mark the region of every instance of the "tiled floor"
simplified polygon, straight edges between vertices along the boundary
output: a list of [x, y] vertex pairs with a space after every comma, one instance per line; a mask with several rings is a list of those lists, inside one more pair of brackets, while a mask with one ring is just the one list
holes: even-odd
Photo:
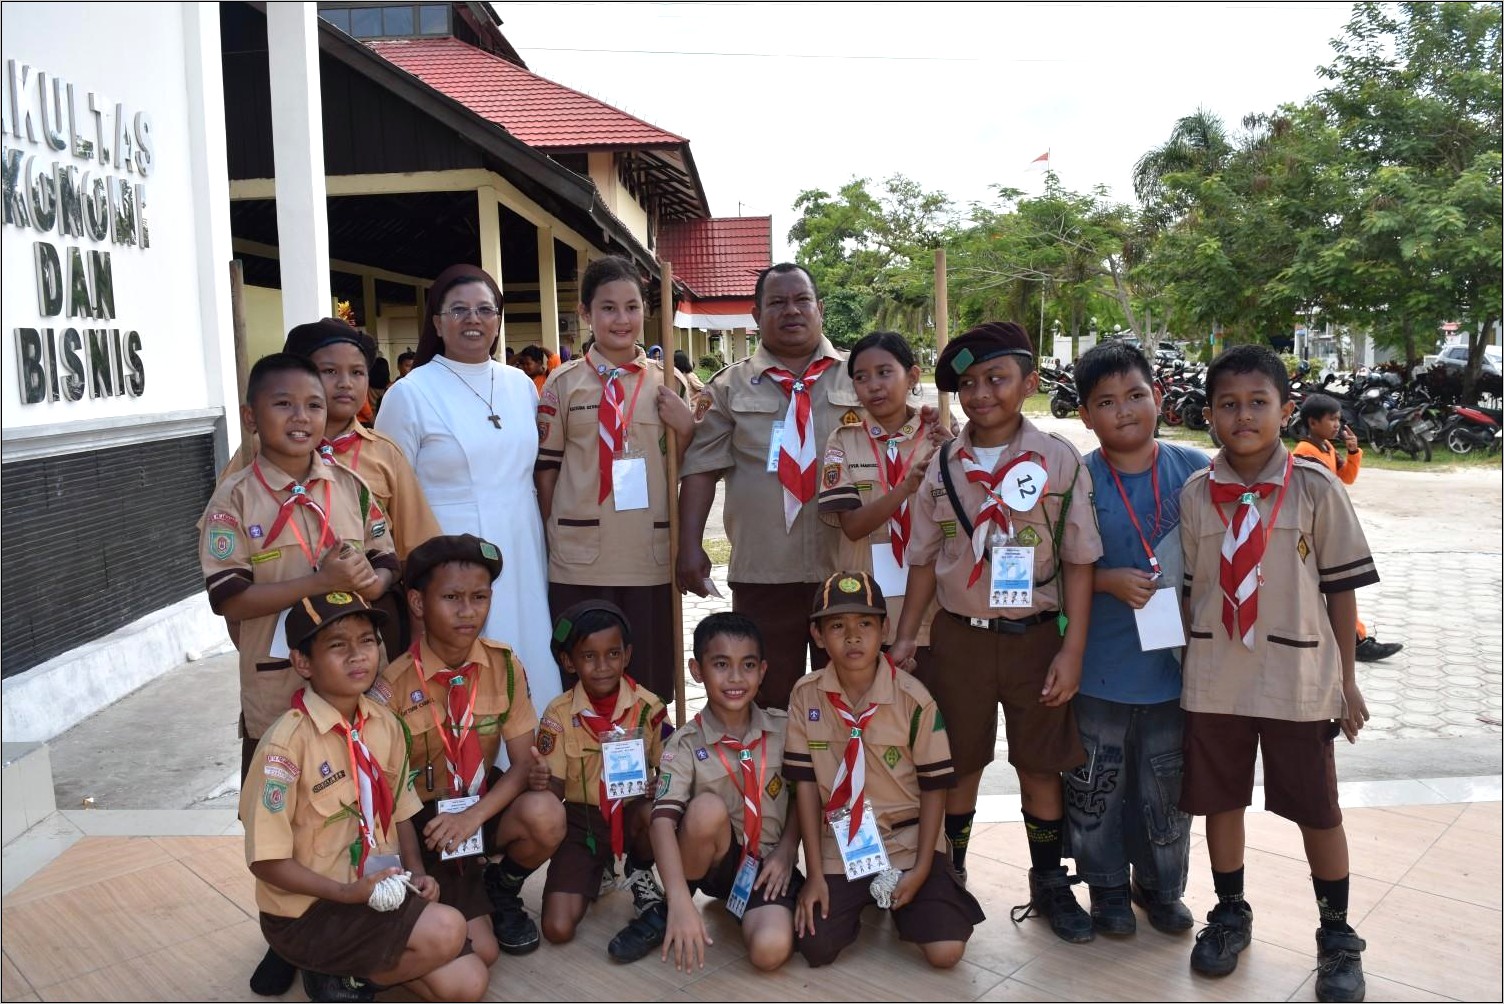
[[[653, 957], [628, 967], [614, 966], [605, 959], [604, 944], [629, 915], [629, 898], [622, 892], [605, 897], [587, 918], [575, 943], [500, 962], [492, 971], [491, 1000], [709, 1000], [748, 999], [787, 1000], [1312, 1000], [1314, 909], [1297, 829], [1268, 813], [1248, 815], [1248, 889], [1256, 912], [1255, 941], [1235, 974], [1218, 982], [1195, 977], [1187, 967], [1191, 936], [1161, 936], [1141, 920], [1137, 937], [1076, 947], [1056, 941], [1038, 920], [1014, 926], [1007, 910], [1024, 896], [1028, 855], [1019, 822], [979, 825], [970, 851], [970, 884], [988, 913], [958, 968], [944, 973], [928, 970], [913, 947], [898, 942], [887, 919], [871, 908], [860, 940], [832, 967], [812, 971], [797, 957], [775, 975], [760, 975], [746, 962], [737, 930], [718, 905], [704, 904], [714, 943], [705, 971], [681, 974]], [[4, 898], [3, 1000], [253, 1000], [245, 980], [263, 951], [240, 840], [233, 836], [146, 837], [86, 835]], [[1352, 860], [1352, 919], [1367, 943], [1368, 1000], [1500, 1000], [1500, 805], [1499, 801], [1348, 809], [1346, 813]], [[1200, 832], [1193, 839], [1190, 906], [1200, 917], [1213, 903]], [[528, 906], [536, 909], [542, 874], [527, 887]], [[411, 999], [395, 990], [382, 999]], [[304, 1000], [298, 988], [287, 999]]]

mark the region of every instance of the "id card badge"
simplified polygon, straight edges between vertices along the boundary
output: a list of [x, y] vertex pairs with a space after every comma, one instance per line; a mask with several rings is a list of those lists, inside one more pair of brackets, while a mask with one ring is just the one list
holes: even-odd
[[873, 577], [885, 596], [891, 598], [905, 595], [909, 568], [907, 561], [901, 562], [895, 558], [890, 541], [871, 544]]
[[648, 486], [645, 459], [640, 455], [629, 453], [612, 459], [612, 487], [615, 510], [621, 512], [647, 509], [649, 505]]
[[1146, 652], [1170, 648], [1180, 648], [1186, 644], [1179, 594], [1181, 590], [1171, 587], [1161, 587], [1155, 591], [1146, 605], [1133, 611], [1142, 651]]
[[991, 549], [991, 577], [989, 605], [993, 608], [1029, 608], [1033, 606], [1034, 568], [1034, 546], [994, 545]]
[[828, 822], [832, 830], [837, 848], [840, 854], [847, 879], [854, 880], [878, 873], [890, 867], [889, 859], [881, 840], [870, 800], [864, 802], [865, 809], [862, 822], [854, 838], [849, 838], [849, 810], [843, 810], [829, 817]]
[[640, 729], [634, 729], [602, 742], [602, 778], [606, 788], [607, 797], [613, 800], [645, 795], [647, 788], [647, 771], [645, 745]]
[[743, 856], [730, 893], [725, 902], [726, 910], [739, 919], [742, 918], [748, 906], [755, 881], [760, 869], [760, 859], [750, 854]]
[[766, 471], [777, 474], [779, 466], [779, 458], [781, 451], [785, 422], [780, 420], [772, 423]]
[[[475, 832], [451, 850], [445, 850], [440, 853], [441, 860], [449, 860], [483, 854], [483, 845], [481, 828], [477, 828]], [[437, 800], [435, 805], [437, 812], [446, 814], [464, 811], [479, 801], [479, 795], [471, 795]]]

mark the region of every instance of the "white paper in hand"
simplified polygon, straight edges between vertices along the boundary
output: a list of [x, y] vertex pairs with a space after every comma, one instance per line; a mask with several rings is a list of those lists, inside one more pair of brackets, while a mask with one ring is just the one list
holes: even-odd
[[1134, 611], [1141, 648], [1145, 652], [1169, 648], [1183, 647], [1186, 643], [1178, 589], [1165, 586], [1156, 590], [1146, 605]]

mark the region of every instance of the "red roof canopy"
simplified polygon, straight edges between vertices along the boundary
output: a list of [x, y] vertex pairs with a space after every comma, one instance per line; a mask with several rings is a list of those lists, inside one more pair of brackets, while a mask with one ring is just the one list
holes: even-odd
[[656, 251], [660, 260], [672, 262], [675, 278], [689, 286], [697, 298], [726, 297], [751, 298], [758, 273], [771, 264], [771, 216], [700, 219], [665, 223], [660, 229]]

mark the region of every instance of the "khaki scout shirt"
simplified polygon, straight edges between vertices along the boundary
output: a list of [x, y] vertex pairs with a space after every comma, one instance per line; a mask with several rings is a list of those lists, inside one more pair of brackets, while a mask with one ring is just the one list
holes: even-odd
[[[732, 547], [729, 576], [731, 582], [768, 583], [821, 582], [831, 571], [837, 534], [818, 518], [816, 498], [804, 506], [791, 529], [784, 528], [783, 489], [776, 473], [767, 470], [773, 423], [784, 420], [790, 399], [764, 371], [782, 364], [761, 345], [752, 356], [726, 366], [705, 385], [712, 402], [701, 423], [681, 469], [681, 476], [726, 472], [725, 523]], [[816, 435], [815, 465], [819, 464], [818, 449], [839, 425], [861, 425], [860, 403], [844, 366], [844, 356], [822, 337], [816, 358], [835, 358], [843, 362], [826, 370], [809, 389]]]
[[[1061, 561], [1083, 565], [1093, 565], [1103, 553], [1091, 497], [1093, 489], [1090, 475], [1076, 447], [1058, 436], [1043, 433], [1025, 418], [1014, 443], [1000, 455], [997, 470], [1022, 452], [1033, 451], [1043, 456], [1047, 478], [1046, 497], [1029, 512], [1012, 514], [1017, 544], [1035, 547], [1033, 607], [997, 609], [989, 606], [990, 568], [986, 550], [981, 575], [969, 589], [966, 585], [976, 562], [971, 545], [946, 491], [938, 457], [915, 497], [918, 509], [910, 542], [913, 564], [935, 563], [939, 607], [963, 617], [1019, 619], [1045, 611], [1060, 610], [1061, 598], [1052, 527], [1059, 527], [1063, 510], [1066, 519], [1060, 546]], [[967, 480], [957, 453], [972, 449], [968, 426], [951, 445], [949, 466], [956, 491], [972, 524], [986, 496], [982, 487]]]
[[620, 378], [623, 411], [631, 413], [625, 444], [629, 455], [641, 456], [645, 462], [649, 506], [645, 509], [616, 512], [614, 494], [600, 503], [599, 408], [604, 389], [597, 367], [610, 364], [592, 349], [584, 356], [568, 361], [549, 374], [540, 398], [537, 416], [540, 443], [536, 471], [559, 470], [547, 527], [550, 581], [573, 584], [621, 586], [661, 585], [670, 582], [668, 501], [666, 463], [667, 431], [658, 414], [656, 394], [664, 382], [662, 363], [648, 360], [640, 348], [635, 361], [642, 369]]
[[[845, 691], [833, 665], [797, 680], [791, 695], [783, 774], [791, 781], [817, 784], [822, 810], [830, 797], [850, 731], [829, 700], [829, 692], [837, 692], [853, 714], [859, 715], [869, 703], [883, 706], [865, 726], [862, 739], [866, 768], [865, 797], [872, 805], [882, 840], [894, 869], [909, 870], [916, 862], [921, 791], [951, 788], [956, 782], [944, 720], [928, 690], [910, 674], [896, 671], [883, 659], [864, 703], [858, 706]], [[822, 818], [821, 843], [823, 873], [838, 874], [845, 872], [833, 836]], [[935, 850], [945, 854], [947, 846], [943, 831], [937, 838]]]
[[[438, 723], [443, 720], [448, 728], [447, 689], [433, 682], [434, 674], [449, 668], [424, 642], [420, 642], [421, 675], [410, 652], [388, 665], [369, 695], [391, 708], [407, 726], [412, 738], [411, 757], [418, 797], [424, 801], [451, 797], [451, 777]], [[474, 643], [464, 662], [475, 665], [474, 730], [479, 738], [484, 764], [494, 764], [501, 744], [536, 732], [538, 721], [529, 693], [525, 671], [518, 656], [506, 644], [482, 638]]]
[[[303, 691], [307, 714], [295, 709], [286, 710], [269, 728], [259, 744], [241, 791], [239, 816], [245, 827], [246, 862], [292, 859], [320, 875], [345, 884], [357, 879], [350, 848], [360, 838], [357, 782], [346, 739], [333, 728], [343, 720], [339, 712], [309, 688]], [[367, 717], [362, 738], [381, 767], [394, 799], [393, 826], [378, 836], [374, 854], [400, 853], [396, 824], [412, 817], [421, 805], [410, 785], [405, 740], [401, 725], [388, 709], [362, 695], [358, 709]], [[317, 901], [315, 897], [289, 892], [257, 879], [256, 898], [260, 911], [282, 917], [299, 917]]]
[[[407, 555], [414, 547], [443, 532], [432, 512], [410, 462], [399, 446], [386, 436], [355, 421], [351, 427], [360, 440], [346, 452], [332, 454], [335, 462], [359, 475], [365, 481], [387, 518], [394, 549], [399, 560], [405, 562]], [[242, 453], [237, 452], [220, 476], [221, 483], [246, 466]]]
[[[886, 432], [863, 411], [863, 424], [834, 429], [827, 442], [822, 463], [818, 508], [822, 521], [840, 530], [840, 514], [861, 508], [889, 493], [886, 475]], [[835, 562], [835, 570], [873, 572], [873, 547], [890, 548], [891, 519], [863, 539], [853, 542], [843, 531], [838, 535]], [[897, 439], [900, 460], [906, 473], [916, 457], [922, 458], [930, 452], [924, 427], [917, 413], [900, 429]], [[884, 643], [894, 643], [904, 595], [885, 595], [887, 614]], [[919, 629], [917, 645], [929, 645], [930, 627], [939, 605], [932, 601]], [[913, 530], [919, 492], [910, 497], [910, 548], [905, 557], [912, 563]]]
[[[598, 807], [602, 765], [600, 742], [589, 728], [584, 713], [594, 711], [582, 684], [576, 684], [572, 689], [555, 698], [547, 707], [539, 723], [538, 748], [546, 759], [553, 777], [564, 783], [564, 801]], [[659, 765], [663, 746], [662, 724], [667, 713], [663, 703], [651, 692], [622, 678], [611, 720], [616, 721], [630, 710], [632, 714], [621, 724], [624, 730], [641, 729], [650, 776]]]
[[[293, 531], [294, 523], [308, 548], [317, 548], [321, 522], [310, 507], [298, 506], [275, 540], [267, 538], [293, 477], [262, 460], [259, 467], [273, 494], [255, 477], [255, 464], [226, 478], [216, 489], [198, 525], [201, 541], [200, 560], [212, 609], [219, 614], [225, 601], [255, 584], [285, 582], [312, 574], [314, 569]], [[364, 480], [344, 467], [315, 462], [304, 483], [309, 497], [324, 507], [326, 485], [330, 485], [329, 508], [330, 528], [335, 538], [362, 548], [375, 569], [399, 570], [385, 515]], [[290, 698], [304, 683], [286, 660], [269, 657], [281, 614], [273, 613], [240, 622], [238, 641], [242, 709], [247, 737], [257, 738], [288, 708]]]
[[[676, 731], [664, 746], [660, 762], [659, 785], [652, 818], [669, 818], [677, 824], [691, 799], [705, 791], [717, 795], [726, 806], [737, 841], [745, 848], [745, 805], [742, 792], [743, 771], [739, 765], [739, 754], [723, 745], [717, 755], [717, 744], [729, 733], [709, 706]], [[764, 858], [776, 847], [784, 831], [791, 801], [790, 788], [781, 775], [788, 724], [787, 712], [751, 706], [748, 734], [731, 738], [747, 744], [762, 736], [762, 742], [752, 754], [752, 765], [761, 780], [760, 811], [762, 826], [757, 856]]]
[[[1188, 599], [1190, 622], [1183, 667], [1182, 707], [1191, 711], [1310, 722], [1342, 717], [1341, 659], [1327, 614], [1324, 594], [1347, 592], [1379, 580], [1360, 522], [1340, 481], [1322, 466], [1297, 460], [1291, 472], [1289, 487], [1272, 529], [1267, 524], [1280, 492], [1256, 502], [1268, 539], [1262, 560], [1254, 650], [1229, 637], [1222, 622], [1221, 547], [1226, 527], [1210, 497], [1207, 469], [1190, 476], [1181, 493], [1181, 532], [1185, 558], [1184, 591]], [[1255, 481], [1279, 485], [1284, 479], [1287, 452], [1282, 444]], [[1213, 461], [1217, 482], [1241, 484], [1221, 453]], [[1236, 505], [1228, 503], [1222, 510], [1229, 520]]]

